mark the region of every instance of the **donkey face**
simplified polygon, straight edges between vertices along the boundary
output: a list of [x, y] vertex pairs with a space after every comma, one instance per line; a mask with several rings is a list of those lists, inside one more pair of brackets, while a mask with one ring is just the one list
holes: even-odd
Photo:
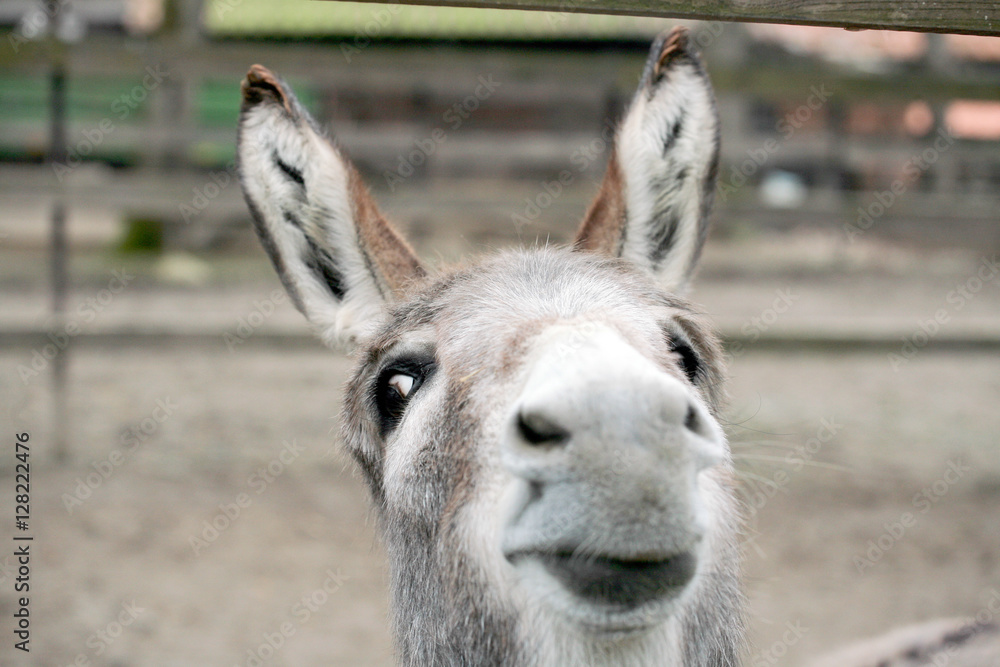
[[[607, 174], [572, 248], [511, 251], [432, 278], [380, 214], [349, 162], [320, 133], [281, 80], [255, 65], [244, 82], [239, 148], [242, 184], [261, 239], [292, 298], [325, 341], [360, 348], [344, 409], [344, 438], [373, 495], [388, 550], [400, 653], [408, 664], [435, 664], [457, 659], [467, 664], [533, 664], [577, 658], [591, 664], [673, 660], [673, 664], [727, 664], [738, 629], [734, 529], [728, 448], [715, 416], [720, 406], [722, 370], [716, 339], [682, 297], [704, 241], [718, 155], [718, 123], [709, 82], [680, 29], [654, 42], [638, 92], [616, 138]], [[680, 640], [692, 633], [711, 635], [697, 650]]]

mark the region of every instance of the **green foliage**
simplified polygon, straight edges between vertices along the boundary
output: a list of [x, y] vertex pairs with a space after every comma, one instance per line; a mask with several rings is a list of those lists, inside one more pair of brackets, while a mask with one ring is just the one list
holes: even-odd
[[147, 253], [160, 253], [163, 248], [163, 222], [159, 220], [140, 216], [127, 218], [125, 233], [119, 247], [119, 251], [126, 254]]

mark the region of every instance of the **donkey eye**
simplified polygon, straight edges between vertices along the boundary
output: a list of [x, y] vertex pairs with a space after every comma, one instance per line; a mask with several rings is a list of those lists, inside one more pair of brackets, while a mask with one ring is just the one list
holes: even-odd
[[401, 398], [407, 398], [412, 390], [415, 380], [414, 376], [400, 373], [392, 376], [388, 382], [388, 386], [396, 391]]
[[690, 345], [683, 340], [673, 338], [670, 344], [671, 351], [679, 357], [681, 367], [690, 382], [697, 383], [701, 367], [701, 363], [698, 356]]
[[400, 422], [410, 401], [415, 393], [434, 371], [435, 365], [433, 358], [405, 358], [393, 362], [380, 373], [374, 389], [375, 401], [379, 414], [379, 426], [383, 437], [387, 436]]

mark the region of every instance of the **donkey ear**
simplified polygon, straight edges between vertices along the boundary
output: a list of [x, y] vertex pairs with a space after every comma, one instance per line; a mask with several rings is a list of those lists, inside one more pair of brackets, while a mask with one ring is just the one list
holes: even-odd
[[711, 84], [696, 53], [690, 48], [687, 29], [678, 27], [660, 36], [653, 44], [637, 92], [618, 131], [601, 190], [585, 216], [575, 242], [575, 248], [619, 256], [653, 273], [665, 287], [681, 293], [686, 289], [706, 238], [718, 167], [719, 145], [719, 121]]
[[284, 82], [260, 65], [253, 65], [242, 85], [242, 100], [237, 149], [241, 184], [259, 236], [292, 300], [326, 344], [348, 346], [369, 334], [382, 318], [385, 304], [410, 282], [426, 275], [412, 250], [381, 215], [353, 165], [323, 135]]

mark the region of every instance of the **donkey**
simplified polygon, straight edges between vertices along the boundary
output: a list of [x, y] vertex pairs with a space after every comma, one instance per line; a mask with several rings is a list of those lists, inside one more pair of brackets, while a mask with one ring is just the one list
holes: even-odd
[[617, 133], [606, 176], [571, 247], [509, 251], [432, 277], [380, 213], [354, 167], [322, 133], [280, 78], [256, 64], [244, 80], [238, 146], [240, 177], [257, 232], [292, 300], [325, 343], [359, 347], [343, 410], [343, 438], [369, 486], [390, 563], [393, 624], [399, 658], [404, 665], [676, 665], [710, 667], [736, 664], [743, 631], [732, 464], [719, 419], [723, 359], [714, 333], [682, 297], [705, 240], [718, 163], [719, 125], [710, 81], [681, 28], [654, 42], [638, 91]]
[[571, 246], [504, 251], [473, 264], [429, 274], [406, 242], [382, 216], [353, 165], [316, 125], [281, 79], [255, 64], [242, 84], [238, 153], [240, 177], [255, 228], [290, 297], [323, 341], [358, 353], [343, 407], [343, 439], [369, 488], [389, 560], [394, 634], [402, 665], [544, 665], [722, 667], [738, 665], [744, 636], [738, 536], [740, 524], [731, 454], [721, 426], [723, 358], [712, 328], [684, 298], [707, 234], [719, 159], [719, 120], [709, 79], [684, 29], [677, 28], [654, 41], [637, 92], [617, 130], [605, 177]]

